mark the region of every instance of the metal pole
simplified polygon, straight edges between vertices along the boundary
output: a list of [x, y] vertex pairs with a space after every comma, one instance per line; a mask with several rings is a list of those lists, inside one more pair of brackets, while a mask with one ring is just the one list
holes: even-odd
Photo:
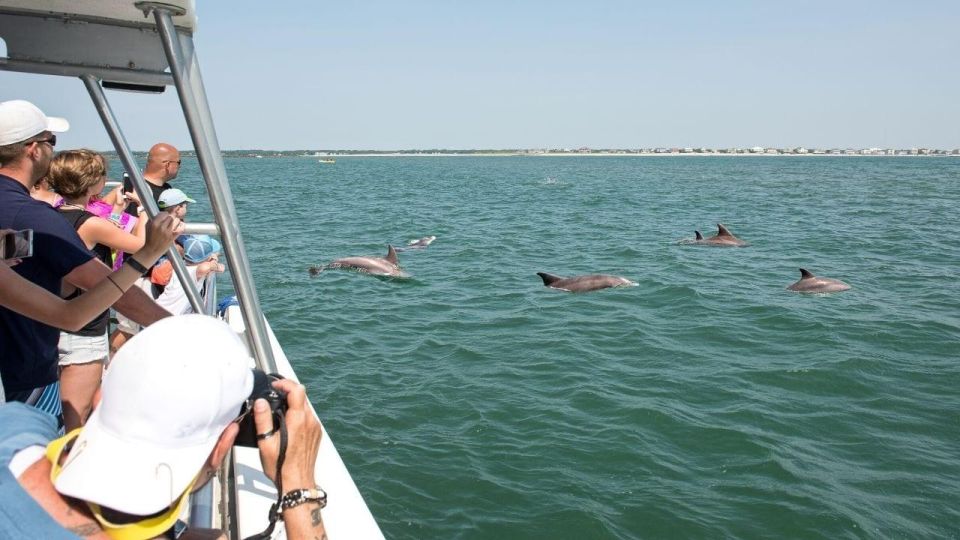
[[[97, 79], [88, 74], [80, 77], [89, 93], [122, 163], [133, 179], [134, 188], [138, 195], [142, 205], [151, 219], [157, 216], [159, 210], [155, 200], [142, 175], [103, 91]], [[194, 280], [190, 276], [183, 261], [175, 247], [171, 245], [166, 254], [171, 261], [175, 272], [193, 308], [196, 313], [204, 313], [203, 304]]]
[[169, 7], [145, 2], [136, 4], [145, 9], [152, 9], [185, 117], [209, 193], [213, 212], [221, 233], [221, 237], [246, 327], [258, 366], [266, 372], [277, 372], [276, 365], [245, 250], [231, 193], [208, 105], [197, 58], [193, 49], [192, 38], [185, 35], [181, 41], [175, 28]]

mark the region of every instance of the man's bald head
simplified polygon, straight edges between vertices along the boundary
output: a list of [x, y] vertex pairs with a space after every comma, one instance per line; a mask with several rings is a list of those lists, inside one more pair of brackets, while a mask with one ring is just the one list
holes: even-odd
[[178, 149], [171, 145], [166, 143], [157, 143], [150, 148], [144, 173], [145, 178], [152, 183], [156, 183], [161, 184], [176, 177], [179, 171], [180, 162], [181, 158]]

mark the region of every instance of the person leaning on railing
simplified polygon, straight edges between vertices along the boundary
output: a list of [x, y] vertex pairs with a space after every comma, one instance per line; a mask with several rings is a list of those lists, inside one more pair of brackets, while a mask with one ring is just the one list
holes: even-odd
[[[86, 246], [106, 265], [112, 267], [114, 250], [135, 254], [144, 246], [146, 216], [141, 214], [129, 232], [110, 220], [93, 213], [88, 208], [89, 202], [102, 193], [107, 180], [107, 161], [100, 153], [85, 149], [60, 151], [52, 160], [46, 178], [50, 184], [64, 199], [63, 204], [56, 209], [72, 226]], [[98, 386], [109, 351], [108, 342], [109, 308], [78, 331], [61, 331], [58, 347], [60, 371], [59, 379], [65, 429], [69, 431], [81, 425], [89, 413], [94, 392]], [[83, 296], [84, 292], [78, 290], [67, 297]]]
[[[225, 322], [205, 315], [193, 314], [167, 318], [139, 332], [117, 353], [104, 377], [99, 401], [85, 426], [58, 439], [54, 419], [18, 402], [0, 408], [0, 538], [119, 538], [128, 539], [209, 537], [210, 530], [185, 530], [178, 520], [190, 493], [211, 480], [236, 439], [254, 388], [254, 376], [246, 347]], [[279, 513], [289, 539], [326, 538], [321, 512], [327, 497], [315, 482], [315, 470], [322, 430], [308, 403], [304, 387], [289, 380], [274, 381], [273, 387], [286, 393], [287, 410], [283, 416], [285, 430], [275, 435], [274, 418], [266, 401], [257, 398], [252, 408], [263, 469], [274, 483], [282, 436], [287, 444], [280, 479], [285, 496]], [[171, 356], [170, 343], [190, 343]]]
[[[127, 263], [80, 296], [67, 300], [53, 294], [25, 279], [11, 269], [20, 260], [0, 260], [0, 306], [42, 323], [69, 331], [77, 331], [118, 300], [134, 283], [140, 276], [140, 272]], [[184, 229], [183, 222], [170, 215], [164, 215], [152, 220], [147, 224], [146, 241], [142, 249], [136, 253], [136, 259], [146, 266], [151, 265], [165, 253]], [[0, 235], [11, 231], [0, 230]]]
[[[18, 274], [51, 293], [59, 296], [63, 282], [81, 289], [93, 288], [111, 273], [111, 269], [93, 256], [70, 225], [50, 205], [30, 198], [30, 188], [48, 173], [56, 142], [55, 132], [65, 132], [70, 126], [65, 119], [48, 117], [33, 104], [22, 100], [0, 102], [0, 229], [34, 229], [34, 254], [15, 268]], [[8, 401], [21, 401], [31, 404], [50, 405], [44, 409], [52, 415], [59, 415], [60, 404], [57, 365], [59, 330], [0, 307], [0, 373]], [[158, 306], [141, 289], [131, 288], [113, 306], [140, 323], [148, 325], [171, 314]]]

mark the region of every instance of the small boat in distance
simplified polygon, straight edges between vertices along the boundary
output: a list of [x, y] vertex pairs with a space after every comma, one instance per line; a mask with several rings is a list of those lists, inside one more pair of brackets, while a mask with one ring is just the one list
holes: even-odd
[[327, 158], [325, 159], [319, 159], [318, 162], [321, 163], [331, 164], [335, 163], [335, 159]]

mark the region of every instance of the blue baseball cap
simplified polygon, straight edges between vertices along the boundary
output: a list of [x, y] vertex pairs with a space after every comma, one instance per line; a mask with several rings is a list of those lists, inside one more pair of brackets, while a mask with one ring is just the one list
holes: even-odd
[[184, 257], [188, 262], [195, 263], [200, 263], [207, 259], [212, 255], [221, 251], [221, 245], [219, 241], [207, 235], [181, 235], [176, 241], [183, 246], [184, 252]]

